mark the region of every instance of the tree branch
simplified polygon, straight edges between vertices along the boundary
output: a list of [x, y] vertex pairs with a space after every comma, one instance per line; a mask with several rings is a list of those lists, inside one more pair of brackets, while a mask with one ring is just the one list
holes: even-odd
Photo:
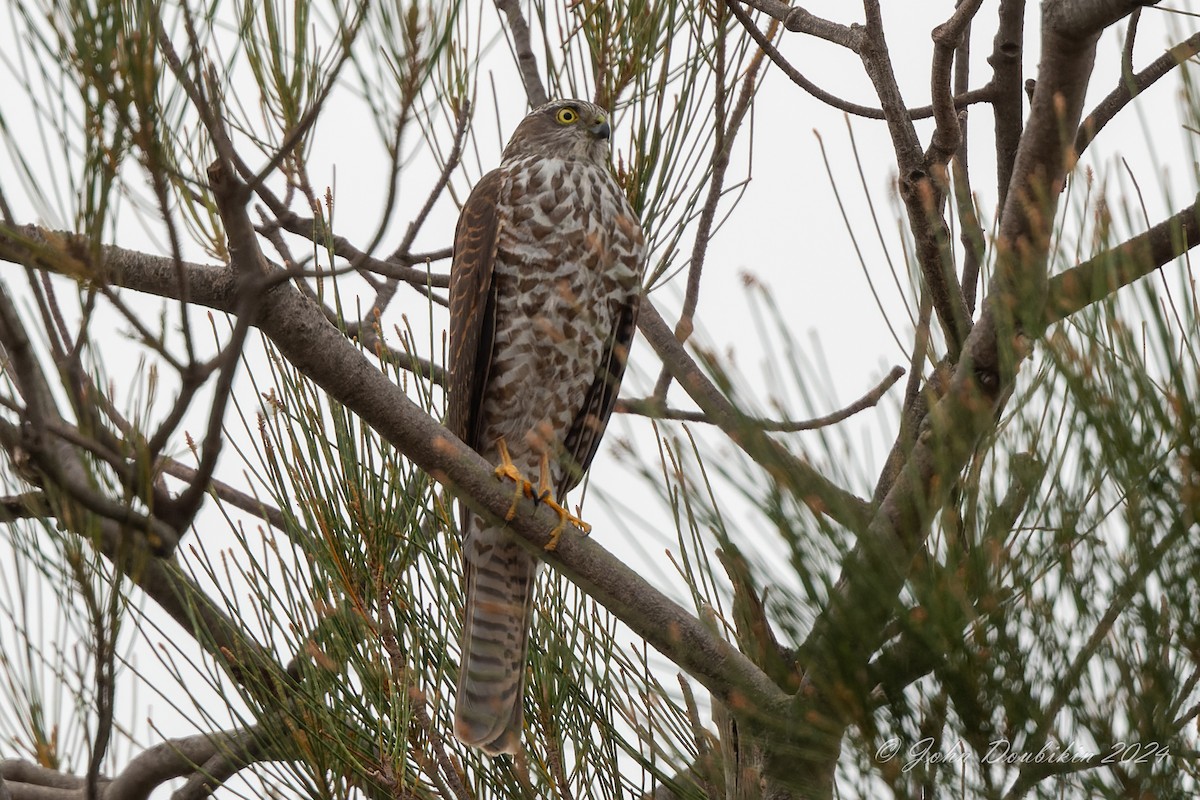
[[1023, 65], [1025, 0], [1001, 0], [997, 14], [999, 22], [993, 43], [993, 51], [987, 60], [993, 71], [991, 84], [996, 92], [992, 102], [997, 168], [998, 208], [1004, 208], [1012, 176], [1012, 171], [1023, 129], [1024, 110]]
[[818, 17], [800, 7], [791, 5], [781, 0], [746, 0], [747, 4], [765, 13], [782, 23], [787, 30], [811, 35], [858, 52], [863, 30], [857, 25], [847, 26]]
[[[933, 174], [920, 144], [912, 119], [908, 116], [892, 65], [877, 2], [866, 2], [867, 24], [859, 53], [866, 72], [875, 88], [885, 115], [897, 162], [899, 191], [904, 204], [920, 268], [945, 337], [951, 359], [956, 360], [971, 326], [971, 319], [949, 255], [950, 234], [944, 215], [944, 177]], [[968, 20], [969, 16], [951, 19]]]
[[1076, 136], [1074, 147], [1077, 154], [1082, 153], [1105, 126], [1136, 97], [1174, 69], [1185, 63], [1200, 52], [1200, 32], [1177, 44], [1138, 73], [1127, 76], [1123, 74], [1117, 85], [1084, 119]]
[[934, 28], [932, 35], [934, 49], [931, 67], [931, 93], [933, 112], [936, 127], [931, 139], [930, 147], [932, 163], [945, 165], [958, 150], [962, 141], [962, 132], [953, 98], [952, 77], [955, 55], [973, 18], [982, 4], [982, 0], [965, 0], [957, 5], [949, 20]]
[[506, 17], [518, 66], [530, 105], [536, 107], [545, 104], [549, 99], [542, 81], [535, 56], [532, 50], [530, 30], [521, 10], [518, 0], [495, 0], [496, 6]]
[[[808, 420], [779, 420], [747, 417], [743, 423], [764, 431], [779, 432], [795, 432], [818, 429], [839, 423], [861, 411], [875, 406], [882, 397], [905, 373], [904, 367], [895, 366], [884, 379], [865, 395], [844, 408], [824, 416]], [[707, 413], [669, 408], [651, 398], [641, 399], [618, 400], [614, 410], [618, 413], [626, 413], [658, 419], [713, 424], [717, 424]]]
[[[454, 491], [478, 513], [498, 523], [505, 518], [512, 504], [511, 486], [495, 478], [493, 467], [432, 419], [330, 323], [316, 306], [291, 284], [279, 283], [264, 294], [253, 321], [292, 365], [355, 413], [419, 467]], [[509, 526], [532, 551], [564, 573], [659, 651], [693, 675], [713, 693], [748, 713], [777, 713], [785, 698], [778, 688], [744, 656], [594, 541], [569, 527], [552, 553], [543, 550], [560, 521], [556, 512], [525, 499]], [[106, 246], [102, 263], [94, 265], [94, 279], [117, 281], [126, 288], [173, 297], [178, 293], [172, 261]], [[229, 268], [184, 264], [192, 300], [224, 308], [231, 307], [235, 289]], [[203, 610], [212, 608], [205, 597], [193, 597], [194, 588], [159, 560], [148, 562], [139, 584], [150, 582], [148, 592], [164, 605], [176, 591]], [[814, 476], [805, 495], [817, 494], [837, 513], [847, 514], [851, 504], [861, 516], [862, 503], [828, 483], [818, 472], [788, 454], [788, 462], [803, 479]], [[204, 624], [219, 647], [240, 648], [236, 626], [229, 630], [214, 608]], [[57, 262], [16, 247], [0, 233], [0, 257], [46, 268]], [[168, 610], [187, 618], [186, 607], [176, 601]], [[252, 653], [230, 660], [253, 662], [264, 655]]]
[[[237, 277], [228, 266], [208, 265], [195, 262], [176, 262], [171, 258], [103, 244], [98, 248], [99, 263], [93, 263], [93, 257], [87, 249], [87, 239], [71, 232], [53, 231], [31, 225], [0, 227], [0, 260], [75, 278], [95, 279], [104, 283], [173, 300], [185, 294], [192, 303], [229, 314], [237, 313]], [[435, 383], [444, 383], [444, 370], [440, 365], [391, 349], [388, 355], [400, 368], [429, 377]], [[136, 285], [127, 285], [122, 278], [125, 270], [137, 275]], [[283, 270], [274, 269], [272, 277], [290, 275]], [[434, 285], [441, 281], [434, 275]]]
[[766, 467], [813, 509], [825, 514], [855, 532], [865, 523], [868, 510], [865, 502], [835, 485], [809, 464], [793, 455], [751, 422], [728, 401], [703, 373], [692, 359], [653, 305], [643, 297], [638, 320], [639, 329], [678, 382], [713, 424], [721, 428], [731, 440], [752, 458]]
[[[788, 61], [754, 23], [750, 16], [740, 6], [738, 0], [725, 0], [733, 14], [758, 45], [785, 75], [803, 90], [821, 102], [852, 115], [881, 120], [885, 119], [886, 115], [883, 109], [850, 102], [823, 89], [807, 78]], [[988, 85], [978, 89], [958, 93], [952, 100], [956, 109], [961, 109], [973, 104], [990, 101], [993, 93], [992, 87]], [[928, 105], [906, 110], [913, 120], [929, 118], [934, 114], [933, 105]]]
[[[147, 800], [156, 788], [173, 779], [195, 774], [203, 775], [205, 765], [221, 757], [244, 765], [250, 759], [258, 736], [256, 729], [250, 728], [203, 734], [166, 741], [145, 750], [132, 759], [115, 779], [100, 778], [94, 800]], [[86, 779], [11, 758], [0, 763], [0, 787], [8, 780], [11, 800], [93, 800]], [[215, 787], [210, 783], [208, 787], [209, 792]]]
[[1105, 299], [1121, 288], [1149, 274], [1183, 254], [1200, 242], [1200, 203], [1194, 202], [1190, 206], [1125, 242], [1056, 275], [1050, 279], [1044, 319], [1047, 326], [1062, 320], [1090, 305]]
[[[981, 316], [964, 345], [963, 356], [952, 376], [945, 396], [932, 408], [921, 429], [906, 464], [880, 504], [873, 520], [843, 563], [841, 578], [799, 652], [809, 690], [798, 693], [796, 714], [820, 714], [848, 725], [855, 711], [837, 705], [835, 687], [865, 668], [868, 658], [879, 646], [887, 621], [894, 616], [896, 599], [927, 533], [929, 521], [946, 500], [946, 490], [975, 449], [978, 440], [994, 428], [997, 408], [1012, 386], [1020, 362], [1028, 353], [1028, 328], [1014, 327], [1014, 310], [1034, 286], [1041, 285], [1044, 299], [1046, 258], [1050, 242], [1047, 221], [1052, 220], [1068, 165], [1060, 132], [1076, 130], [1100, 30], [1058, 25], [1063, 16], [1059, 4], [1049, 0], [1044, 5], [1043, 52], [1037, 93], [1016, 161], [1013, 183], [999, 233], [996, 274]], [[1040, 328], [1043, 301], [1033, 306]], [[1138, 4], [1125, 2], [1126, 14]]]

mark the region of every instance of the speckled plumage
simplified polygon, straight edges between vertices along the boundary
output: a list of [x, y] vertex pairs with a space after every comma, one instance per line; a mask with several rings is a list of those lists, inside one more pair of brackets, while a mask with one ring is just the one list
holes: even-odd
[[[644, 250], [641, 226], [609, 169], [607, 114], [588, 102], [564, 99], [535, 109], [516, 129], [498, 167], [480, 180], [464, 205], [456, 234], [450, 293], [450, 375], [448, 421], [452, 431], [494, 464], [501, 462], [497, 443], [503, 437], [516, 467], [536, 483], [543, 454], [549, 454], [551, 484], [560, 500], [577, 484], [593, 458], [617, 394], [635, 324]], [[467, 594], [463, 639], [463, 657], [456, 708], [456, 735], [492, 754], [519, 750], [533, 585], [539, 563], [502, 528], [487, 527], [464, 507], [462, 525]], [[564, 108], [574, 113], [574, 121], [563, 121]]]

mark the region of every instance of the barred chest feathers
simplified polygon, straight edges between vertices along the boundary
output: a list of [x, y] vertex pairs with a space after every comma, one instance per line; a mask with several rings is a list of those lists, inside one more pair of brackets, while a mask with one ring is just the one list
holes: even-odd
[[[483, 412], [492, 436], [503, 435], [510, 444], [526, 439], [533, 429], [566, 430], [600, 368], [621, 312], [639, 293], [643, 243], [640, 224], [606, 167], [584, 161], [540, 158], [517, 159], [505, 165], [506, 179], [498, 206], [507, 210], [501, 222], [494, 271], [497, 309], [506, 310], [496, 318], [493, 376], [499, 376]], [[536, 469], [536, 462], [519, 467]]]

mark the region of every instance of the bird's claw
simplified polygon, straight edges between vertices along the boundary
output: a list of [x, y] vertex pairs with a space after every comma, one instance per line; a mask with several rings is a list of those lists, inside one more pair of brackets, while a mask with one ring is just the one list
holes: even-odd
[[513, 501], [505, 517], [505, 522], [511, 522], [515, 517], [517, 509], [522, 498], [528, 498], [548, 506], [559, 515], [559, 522], [551, 532], [549, 542], [543, 547], [547, 551], [555, 550], [568, 522], [580, 529], [584, 535], [590, 534], [592, 526], [568, 510], [553, 498], [553, 491], [550, 487], [548, 456], [543, 454], [539, 485], [537, 491], [512, 461], [505, 441], [501, 438], [497, 443], [501, 462], [494, 470], [495, 476], [501, 480], [510, 479], [516, 484]]
[[505, 522], [510, 522], [514, 519], [519, 503], [523, 497], [535, 498], [534, 487], [523, 475], [512, 461], [505, 442], [502, 438], [498, 443], [498, 448], [502, 463], [494, 469], [494, 475], [501, 480], [507, 479], [511, 480], [516, 484], [512, 503], [505, 517]]
[[547, 497], [538, 498], [559, 514], [559, 522], [551, 532], [549, 541], [543, 548], [547, 551], [554, 551], [568, 522], [580, 529], [585, 536], [589, 534], [592, 526], [570, 512], [559, 503]]

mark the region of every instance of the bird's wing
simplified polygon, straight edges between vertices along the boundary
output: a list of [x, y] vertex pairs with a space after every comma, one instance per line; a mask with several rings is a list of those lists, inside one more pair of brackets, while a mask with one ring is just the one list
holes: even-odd
[[616, 401], [626, 364], [629, 350], [636, 328], [638, 302], [636, 297], [633, 302], [624, 306], [608, 340], [600, 366], [580, 411], [573, 421], [564, 443], [564, 448], [569, 456], [568, 467], [557, 489], [560, 496], [564, 495], [579, 483], [595, 455]]
[[[605, 342], [605, 347], [595, 376], [579, 412], [574, 419], [564, 441], [564, 449], [569, 458], [566, 470], [556, 488], [560, 498], [579, 483], [595, 455], [616, 401], [626, 366], [630, 347], [635, 334], [640, 293], [635, 292], [623, 303], [615, 316], [615, 322]], [[641, 230], [637, 225], [635, 217], [629, 216], [619, 230], [626, 238], [620, 258], [626, 261], [626, 265], [637, 274], [641, 274], [644, 249]]]
[[493, 170], [485, 175], [474, 187], [461, 211], [456, 230], [450, 280], [449, 374], [447, 424], [450, 430], [468, 445], [478, 450], [480, 407], [492, 360], [495, 320], [495, 293], [493, 275], [500, 223], [497, 205], [504, 178], [501, 170]]

